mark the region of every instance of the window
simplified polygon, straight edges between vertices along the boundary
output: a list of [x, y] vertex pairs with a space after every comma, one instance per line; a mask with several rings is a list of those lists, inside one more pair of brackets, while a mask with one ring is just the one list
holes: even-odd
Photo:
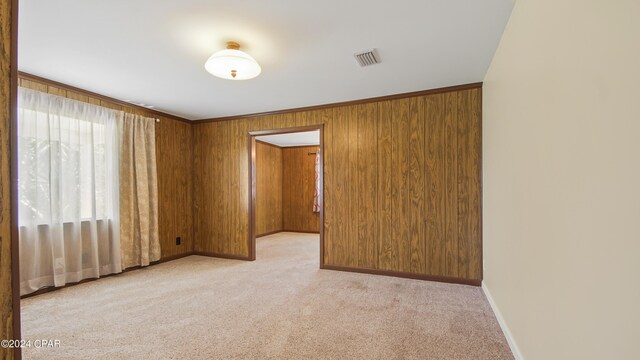
[[53, 222], [70, 222], [88, 219], [101, 219], [108, 218], [113, 206], [113, 197], [118, 195], [112, 190], [117, 157], [115, 117], [115, 112], [102, 108], [47, 94], [32, 91], [20, 97], [19, 110], [18, 143], [19, 169], [19, 224], [47, 224]]
[[76, 282], [84, 279], [121, 271], [119, 224], [118, 119], [122, 118], [122, 113], [93, 105], [20, 87], [18, 97], [18, 216], [19, 230], [21, 293], [26, 294], [45, 286], [61, 286], [68, 282]]

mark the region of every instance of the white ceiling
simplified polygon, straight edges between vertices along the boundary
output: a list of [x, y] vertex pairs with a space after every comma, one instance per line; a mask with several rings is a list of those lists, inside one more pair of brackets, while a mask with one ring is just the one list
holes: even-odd
[[[511, 11], [513, 0], [351, 0], [326, 0], [319, 2], [288, 0], [242, 0], [232, 1], [210, 0], [46, 0], [20, 0], [19, 35], [19, 70], [119, 99], [154, 105], [156, 109], [192, 119], [238, 115], [345, 101], [482, 81]], [[263, 72], [258, 78], [246, 81], [230, 81], [213, 77], [204, 70], [204, 63], [212, 53], [223, 48], [227, 40], [235, 40], [262, 65]], [[376, 48], [383, 63], [360, 69], [353, 56], [354, 52]]]
[[255, 139], [272, 144], [282, 147], [300, 146], [307, 145], [319, 145], [320, 141], [319, 132], [320, 131], [316, 130], [315, 131], [281, 134], [258, 136]]

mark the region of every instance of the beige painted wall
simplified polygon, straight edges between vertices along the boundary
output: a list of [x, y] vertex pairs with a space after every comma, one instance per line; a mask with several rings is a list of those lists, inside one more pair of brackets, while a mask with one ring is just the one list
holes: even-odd
[[640, 185], [640, 0], [518, 0], [485, 80], [483, 97], [484, 237], [485, 283], [524, 357], [528, 359], [640, 359]]

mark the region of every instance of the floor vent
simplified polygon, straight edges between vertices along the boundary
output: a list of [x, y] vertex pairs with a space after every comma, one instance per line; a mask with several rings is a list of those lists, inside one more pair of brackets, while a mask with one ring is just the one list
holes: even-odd
[[354, 56], [361, 67], [372, 65], [376, 64], [380, 62], [379, 57], [374, 49], [371, 50], [369, 50], [354, 54]]

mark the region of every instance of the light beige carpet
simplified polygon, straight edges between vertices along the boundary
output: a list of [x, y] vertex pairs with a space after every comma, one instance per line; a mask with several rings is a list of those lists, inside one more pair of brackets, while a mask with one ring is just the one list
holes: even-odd
[[474, 287], [318, 269], [319, 248], [317, 235], [282, 233], [257, 239], [257, 261], [249, 262], [193, 256], [26, 299], [22, 303], [22, 330], [24, 339], [59, 339], [62, 347], [51, 349], [24, 348], [24, 359], [310, 359], [513, 359], [511, 353], [492, 312], [480, 288]]

